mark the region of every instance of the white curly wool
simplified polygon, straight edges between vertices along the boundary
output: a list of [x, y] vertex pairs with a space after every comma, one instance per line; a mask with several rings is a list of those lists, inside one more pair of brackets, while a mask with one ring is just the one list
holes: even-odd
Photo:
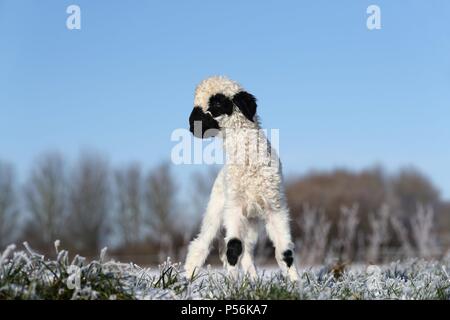
[[214, 76], [216, 77], [211, 77], [204, 80], [198, 85], [195, 91], [194, 106], [200, 106], [205, 112], [208, 107], [208, 102], [210, 97], [215, 94], [220, 93], [230, 97], [242, 90], [241, 86], [237, 83], [225, 77], [221, 76]]
[[[232, 275], [236, 274], [238, 265], [242, 267], [244, 271], [252, 277], [257, 275], [253, 260], [253, 252], [258, 236], [258, 221], [262, 220], [265, 224], [267, 232], [275, 248], [276, 259], [281, 269], [293, 280], [298, 280], [297, 272], [294, 264], [288, 266], [283, 255], [288, 250], [294, 250], [289, 225], [289, 213], [283, 191], [281, 166], [276, 152], [272, 149], [266, 136], [260, 128], [259, 120], [256, 115], [252, 122], [244, 116], [235, 105], [233, 112], [230, 116], [224, 115], [215, 118], [221, 129], [220, 135], [223, 139], [223, 144], [226, 157], [226, 161], [214, 184], [207, 209], [202, 222], [200, 233], [190, 244], [185, 264], [186, 276], [191, 277], [197, 269], [203, 265], [208, 255], [211, 243], [223, 225], [226, 231], [225, 243], [232, 239], [239, 239], [242, 243], [242, 253], [237, 264], [232, 266], [227, 262], [227, 257], [221, 257], [228, 270]], [[225, 77], [211, 77], [200, 83], [195, 92], [194, 106], [199, 106], [207, 113], [209, 97], [220, 92], [231, 99], [237, 93], [244, 90], [239, 84]]]

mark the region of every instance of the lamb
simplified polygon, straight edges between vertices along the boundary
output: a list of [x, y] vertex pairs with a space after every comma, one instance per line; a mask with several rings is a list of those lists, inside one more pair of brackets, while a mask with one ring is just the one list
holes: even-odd
[[239, 265], [250, 278], [258, 277], [254, 263], [253, 253], [258, 237], [259, 221], [263, 221], [269, 237], [275, 248], [275, 257], [280, 268], [292, 281], [298, 280], [298, 275], [294, 262], [294, 247], [291, 237], [289, 222], [289, 212], [283, 190], [282, 169], [277, 153], [271, 146], [260, 125], [259, 118], [256, 113], [257, 105], [255, 97], [243, 89], [240, 84], [221, 75], [205, 79], [196, 87], [194, 107], [189, 119], [190, 130], [197, 138], [222, 137], [226, 162], [215, 181], [199, 234], [189, 245], [185, 266], [186, 275], [189, 279], [205, 263], [212, 242], [218, 234], [222, 226], [225, 228], [225, 251], [221, 258], [230, 275], [237, 276]]

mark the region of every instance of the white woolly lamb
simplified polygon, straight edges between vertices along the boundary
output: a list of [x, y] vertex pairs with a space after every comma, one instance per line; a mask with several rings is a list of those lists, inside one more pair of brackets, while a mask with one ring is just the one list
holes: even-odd
[[195, 271], [203, 265], [208, 255], [211, 244], [223, 224], [226, 231], [226, 254], [221, 257], [231, 276], [236, 274], [238, 265], [241, 265], [245, 273], [252, 277], [257, 275], [253, 260], [253, 252], [258, 236], [258, 221], [262, 220], [265, 224], [267, 232], [275, 248], [276, 259], [281, 269], [293, 281], [297, 280], [298, 276], [294, 262], [294, 256], [289, 224], [289, 214], [283, 190], [281, 166], [277, 154], [261, 129], [256, 111], [257, 106], [255, 97], [246, 91], [237, 83], [225, 77], [211, 77], [201, 82], [196, 89], [193, 110], [189, 119], [191, 132], [197, 137], [202, 138], [219, 135], [223, 138], [226, 161], [214, 184], [207, 209], [202, 222], [200, 233], [189, 245], [185, 266], [187, 278], [192, 277]]

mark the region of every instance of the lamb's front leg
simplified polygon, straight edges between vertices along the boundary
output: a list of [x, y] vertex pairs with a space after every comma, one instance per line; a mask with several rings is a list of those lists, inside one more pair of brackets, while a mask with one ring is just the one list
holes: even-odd
[[233, 201], [229, 201], [225, 207], [224, 214], [224, 224], [226, 231], [226, 235], [225, 240], [226, 248], [227, 270], [230, 276], [236, 277], [238, 273], [238, 264], [243, 252], [242, 233], [243, 222], [242, 207], [238, 204]]
[[210, 247], [220, 228], [222, 220], [222, 215], [224, 207], [223, 175], [221, 171], [216, 179], [211, 194], [205, 215], [202, 222], [200, 233], [189, 245], [185, 265], [186, 276], [189, 280], [196, 270], [203, 266], [209, 253]]

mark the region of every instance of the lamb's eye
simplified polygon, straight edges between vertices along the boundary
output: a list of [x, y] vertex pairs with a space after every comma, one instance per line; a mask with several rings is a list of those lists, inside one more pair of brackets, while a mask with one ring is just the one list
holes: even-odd
[[214, 117], [217, 117], [224, 114], [231, 115], [233, 110], [233, 106], [232, 101], [223, 94], [219, 93], [214, 95], [210, 97], [209, 102], [209, 107], [208, 109]]

